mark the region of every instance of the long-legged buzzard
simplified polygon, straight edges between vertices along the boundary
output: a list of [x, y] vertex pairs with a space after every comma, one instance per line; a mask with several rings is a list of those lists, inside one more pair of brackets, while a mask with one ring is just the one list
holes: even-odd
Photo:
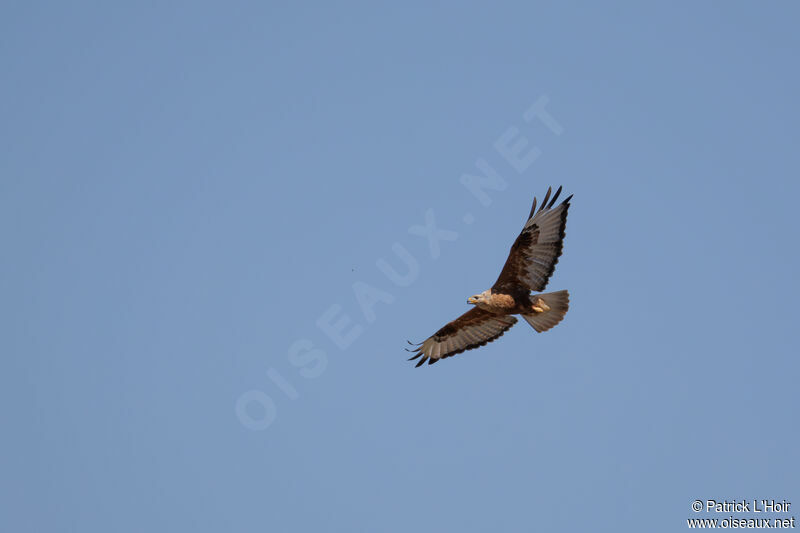
[[562, 252], [568, 208], [571, 196], [554, 208], [555, 202], [562, 191], [561, 186], [550, 200], [551, 191], [550, 187], [538, 211], [536, 197], [528, 218], [520, 234], [512, 246], [507, 260], [496, 282], [491, 288], [469, 298], [468, 303], [476, 306], [443, 327], [412, 350], [415, 354], [410, 360], [421, 358], [416, 366], [420, 366], [426, 362], [433, 364], [444, 358], [482, 346], [500, 337], [518, 321], [513, 315], [519, 314], [538, 332], [548, 331], [562, 320], [569, 308], [569, 293], [565, 290], [549, 293], [532, 295], [531, 291], [539, 292], [544, 290]]

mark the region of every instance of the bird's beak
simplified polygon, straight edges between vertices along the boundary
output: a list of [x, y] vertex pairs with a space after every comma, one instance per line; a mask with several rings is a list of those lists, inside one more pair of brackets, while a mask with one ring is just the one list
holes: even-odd
[[467, 301], [469, 304], [473, 304], [477, 303], [477, 298], [474, 296], [470, 296]]

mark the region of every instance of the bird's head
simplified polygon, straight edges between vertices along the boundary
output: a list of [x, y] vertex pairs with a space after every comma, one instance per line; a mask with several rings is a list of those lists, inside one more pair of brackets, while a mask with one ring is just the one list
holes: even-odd
[[481, 303], [485, 303], [488, 302], [490, 295], [490, 290], [486, 290], [479, 294], [471, 296], [467, 299], [469, 304], [477, 305]]

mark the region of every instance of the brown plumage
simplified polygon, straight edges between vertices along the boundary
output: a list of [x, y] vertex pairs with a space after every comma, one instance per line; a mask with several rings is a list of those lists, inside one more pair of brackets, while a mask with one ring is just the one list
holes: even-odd
[[549, 188], [538, 211], [536, 197], [524, 227], [512, 246], [505, 264], [497, 280], [492, 288], [469, 298], [467, 302], [476, 306], [448, 324], [410, 351], [416, 353], [409, 360], [420, 359], [416, 366], [420, 366], [426, 362], [433, 364], [441, 359], [482, 346], [500, 337], [518, 321], [513, 315], [519, 314], [538, 332], [546, 331], [561, 322], [569, 307], [569, 296], [566, 290], [543, 294], [531, 294], [545, 289], [562, 252], [570, 196], [559, 205], [553, 207], [562, 190], [560, 186], [551, 200]]

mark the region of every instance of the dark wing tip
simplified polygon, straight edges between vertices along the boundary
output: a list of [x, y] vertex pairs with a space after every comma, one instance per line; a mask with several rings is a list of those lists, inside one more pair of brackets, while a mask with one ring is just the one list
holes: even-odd
[[546, 208], [552, 192], [552, 187], [548, 187], [548, 190], [545, 196], [539, 209], [540, 212]]
[[[563, 186], [559, 186], [552, 198], [550, 197], [552, 192], [552, 187], [549, 187], [541, 205], [539, 207], [539, 212], [552, 208], [559, 197], [563, 189]], [[537, 199], [535, 196], [528, 218], [529, 219], [536, 214]], [[573, 195], [571, 195], [563, 201], [562, 204], [568, 204]]]
[[561, 194], [563, 186], [559, 186], [555, 194], [547, 207], [548, 209], [552, 208], [560, 194]]
[[407, 343], [412, 346], [418, 348], [412, 349], [406, 348], [404, 349], [408, 352], [417, 352], [420, 350], [419, 346], [420, 346], [424, 343], [413, 343], [407, 339]]
[[417, 350], [407, 350], [410, 351], [412, 353], [417, 352], [417, 353], [408, 359], [410, 361], [418, 358], [424, 354], [425, 353]]
[[535, 196], [533, 202], [528, 218], [529, 219], [534, 216], [534, 215], [536, 211], [537, 203], [537, 199]]

